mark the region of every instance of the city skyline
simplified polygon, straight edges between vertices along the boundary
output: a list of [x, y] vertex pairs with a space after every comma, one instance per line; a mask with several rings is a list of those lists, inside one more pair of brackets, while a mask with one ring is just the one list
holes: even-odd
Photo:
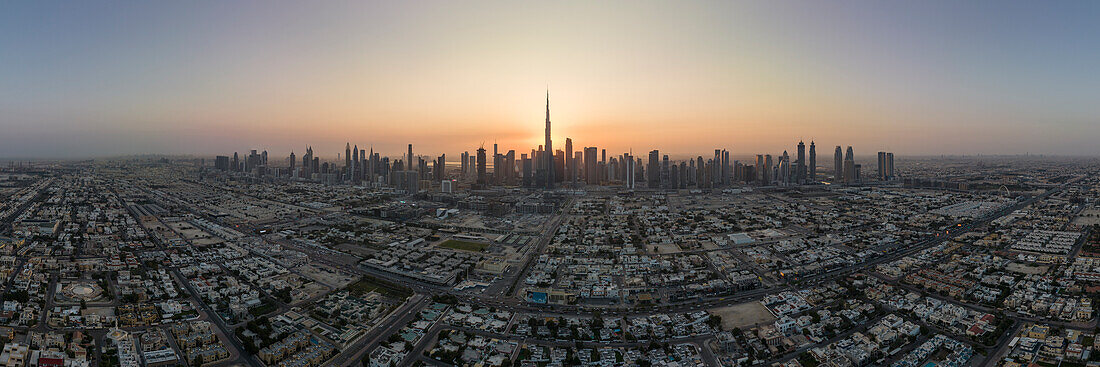
[[961, 367], [1100, 366], [1100, 72], [1100, 2], [792, 0], [423, 1], [335, 0], [325, 1], [59, 2], [44, 0], [0, 3], [0, 367], [394, 367], [398, 366], [599, 367]]
[[1100, 126], [1092, 102], [1100, 93], [1100, 82], [1090, 68], [1100, 62], [1100, 50], [1090, 45], [1100, 7], [1088, 2], [973, 4], [930, 2], [901, 4], [784, 2], [746, 3], [513, 4], [492, 2], [395, 4], [356, 2], [263, 7], [247, 4], [56, 4], [37, 2], [6, 5], [0, 16], [0, 74], [1, 158], [76, 158], [139, 154], [198, 154], [259, 148], [280, 155], [307, 143], [324, 152], [340, 150], [346, 141], [369, 142], [383, 152], [397, 152], [410, 141], [435, 153], [470, 151], [484, 141], [521, 149], [541, 142], [542, 95], [548, 85], [555, 100], [553, 140], [575, 139], [579, 146], [594, 145], [617, 151], [656, 149], [695, 156], [701, 147], [725, 146], [738, 153], [779, 152], [797, 139], [853, 144], [865, 152], [889, 150], [901, 155], [994, 154], [1099, 155]]

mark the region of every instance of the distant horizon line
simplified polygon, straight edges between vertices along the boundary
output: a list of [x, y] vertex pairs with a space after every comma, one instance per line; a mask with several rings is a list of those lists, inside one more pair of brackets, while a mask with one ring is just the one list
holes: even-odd
[[[134, 153], [136, 154], [101, 155], [78, 157], [4, 157], [0, 156], [0, 162], [66, 162], [96, 160], [111, 160], [145, 158], [158, 158], [193, 159], [214, 158], [222, 154], [170, 153]], [[1085, 154], [1069, 154], [1023, 153], [985, 153], [963, 154], [956, 153], [946, 154], [900, 154], [884, 150], [882, 152], [894, 153], [895, 157], [922, 158], [966, 158], [989, 157], [1042, 157], [1065, 158], [1100, 158], [1100, 154], [1089, 155]], [[661, 156], [669, 155], [670, 160], [680, 160], [693, 159], [701, 156], [705, 158], [712, 157], [707, 154], [665, 153], [661, 152]], [[315, 152], [314, 156], [324, 161], [338, 162], [344, 160], [342, 152], [326, 157]], [[760, 154], [770, 154], [774, 157], [781, 156], [781, 153], [738, 153], [730, 152], [730, 157], [754, 157]], [[855, 158], [865, 157], [876, 158], [878, 150], [871, 154], [855, 154]], [[646, 159], [649, 151], [634, 153], [632, 157]], [[449, 154], [445, 162], [452, 162], [461, 163], [461, 160], [451, 160], [450, 157], [460, 157], [462, 152], [453, 155]], [[403, 153], [394, 155], [380, 155], [380, 157], [397, 158], [403, 158], [407, 155]], [[438, 155], [430, 154], [413, 154], [417, 156], [438, 157]], [[832, 156], [831, 151], [826, 154], [818, 154], [818, 158]], [[281, 155], [277, 160], [286, 160], [290, 153]], [[626, 152], [621, 152], [611, 155], [616, 158]], [[296, 157], [302, 157], [301, 153], [295, 152]], [[789, 155], [796, 155], [793, 151], [788, 150]], [[269, 161], [277, 161], [271, 158], [269, 153]], [[574, 150], [579, 153], [584, 150]]]

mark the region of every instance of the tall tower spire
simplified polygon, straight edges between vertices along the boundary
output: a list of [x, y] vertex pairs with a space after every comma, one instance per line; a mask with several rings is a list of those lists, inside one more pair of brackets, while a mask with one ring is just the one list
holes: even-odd
[[549, 92], [547, 88], [546, 97], [546, 111], [545, 146], [544, 154], [546, 157], [546, 189], [553, 189], [554, 179], [555, 162], [554, 155], [554, 151], [552, 147], [551, 134], [551, 126], [549, 100]]

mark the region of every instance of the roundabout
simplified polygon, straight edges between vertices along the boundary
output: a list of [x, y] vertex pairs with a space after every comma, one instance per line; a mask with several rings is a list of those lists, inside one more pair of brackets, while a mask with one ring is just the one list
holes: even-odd
[[61, 295], [69, 301], [76, 302], [83, 301], [87, 302], [99, 299], [103, 294], [102, 288], [98, 285], [90, 281], [76, 281], [64, 285], [61, 291]]

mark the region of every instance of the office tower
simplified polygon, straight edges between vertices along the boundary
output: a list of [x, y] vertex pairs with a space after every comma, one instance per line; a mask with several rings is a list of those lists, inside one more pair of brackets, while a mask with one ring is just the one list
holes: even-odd
[[443, 193], [453, 193], [453, 180], [442, 180], [441, 183], [440, 191]]
[[[584, 155], [585, 153], [583, 148], [581, 150], [574, 152], [573, 163], [574, 161], [574, 170], [577, 172], [574, 172], [574, 184], [579, 180], [588, 183], [586, 175], [587, 169], [587, 165], [585, 161]], [[586, 176], [582, 177], [579, 176]]]
[[498, 145], [494, 143], [493, 166], [493, 180], [494, 185], [502, 185], [504, 181], [506, 173], [504, 167], [504, 159], [503, 155], [499, 153]]
[[[493, 169], [494, 169], [491, 181], [492, 181], [494, 185], [500, 185], [503, 179], [502, 164], [501, 162], [502, 158], [499, 153], [494, 153], [492, 157]], [[495, 146], [493, 150], [496, 150]]]
[[554, 156], [552, 147], [551, 132], [550, 107], [549, 106], [549, 94], [547, 90], [546, 100], [545, 145], [546, 173], [546, 180], [545, 184], [547, 189], [553, 189], [554, 179], [553, 170], [554, 172]]
[[468, 158], [469, 160], [468, 167], [470, 171], [469, 173], [469, 177], [473, 177], [476, 181], [476, 166], [477, 168], [476, 161], [476, 154], [473, 155], [469, 155]]
[[607, 182], [613, 182], [620, 181], [622, 177], [622, 171], [621, 156], [619, 157], [612, 156], [609, 160], [606, 169], [605, 177]]
[[368, 163], [369, 164], [367, 177], [373, 184], [376, 180], [374, 175], [380, 175], [381, 172], [383, 172], [381, 164], [382, 162], [379, 158], [379, 154], [374, 152], [373, 151], [373, 146], [371, 146], [369, 155], [370, 159]]
[[357, 180], [361, 176], [360, 173], [362, 170], [362, 160], [359, 148], [358, 148], [357, 143], [353, 148], [352, 152], [353, 154], [352, 162], [351, 166], [352, 170], [352, 174], [351, 175], [352, 179]]
[[413, 156], [413, 146], [412, 144], [408, 144], [408, 148], [407, 155], [405, 162], [405, 164], [407, 168], [407, 170], [415, 170], [416, 159]]
[[417, 157], [417, 172], [419, 179], [424, 180], [422, 179], [427, 179], [428, 175], [428, 169], [427, 162], [421, 157]]
[[744, 174], [744, 167], [739, 161], [735, 160], [733, 164], [733, 181], [740, 182], [746, 181]]
[[669, 188], [670, 179], [669, 164], [669, 157], [667, 154], [662, 156], [660, 171], [660, 188]]
[[478, 148], [476, 158], [477, 162], [476, 166], [477, 172], [477, 184], [483, 187], [487, 185], [486, 168], [486, 151], [483, 146]]
[[552, 177], [554, 177], [559, 183], [565, 175], [565, 158], [564, 153], [561, 149], [554, 151], [554, 164], [553, 169], [554, 173]]
[[763, 155], [758, 154], [756, 158], [756, 162], [755, 167], [756, 171], [755, 180], [762, 184], [764, 183], [765, 161]]
[[468, 165], [469, 153], [464, 151], [461, 155], [460, 170], [462, 177], [466, 177], [468, 174]]
[[853, 179], [852, 183], [862, 183], [862, 174], [861, 170], [862, 166], [861, 164], [854, 164], [853, 162]]
[[773, 162], [772, 156], [770, 154], [766, 154], [764, 160], [764, 184], [769, 185], [775, 181], [775, 174], [774, 170], [775, 166]]
[[701, 188], [708, 187], [710, 185], [706, 182], [707, 174], [702, 156], [697, 156], [693, 161], [696, 167], [695, 177], [696, 185]]
[[238, 171], [239, 169], [239, 163], [240, 165], [239, 157], [237, 152], [234, 152], [232, 160], [232, 170], [234, 171]]
[[403, 180], [404, 172], [406, 172], [405, 167], [402, 160], [397, 160], [390, 168], [388, 179], [389, 184], [399, 189], [403, 189]]
[[680, 173], [677, 165], [673, 163], [669, 168], [669, 173], [668, 188], [675, 189], [679, 189], [680, 179]]
[[599, 185], [599, 176], [597, 156], [598, 149], [595, 147], [584, 147], [584, 156], [583, 156], [585, 168], [585, 182], [589, 185]]
[[792, 165], [788, 153], [785, 149], [780, 159], [778, 178], [779, 176], [779, 182], [784, 185], [787, 185], [791, 183], [795, 180], [792, 176]]
[[835, 149], [834, 158], [834, 183], [840, 183], [844, 181], [843, 166], [844, 168], [842, 147], [838, 145]]
[[856, 172], [856, 166], [854, 162], [854, 155], [852, 147], [848, 145], [844, 159], [843, 168], [843, 179], [846, 184], [853, 184], [858, 176]]
[[687, 164], [681, 160], [678, 171], [679, 171], [680, 181], [680, 185], [676, 186], [676, 188], [683, 189], [687, 189], [687, 180], [689, 180], [689, 177], [687, 177]]
[[515, 185], [514, 175], [515, 177], [515, 151], [510, 149], [507, 153], [503, 154], [501, 159], [502, 165], [501, 170], [503, 174], [504, 184], [511, 185]]
[[799, 184], [804, 184], [806, 181], [807, 170], [806, 169], [806, 147], [803, 141], [800, 140], [797, 146], [797, 161], [795, 167], [795, 182]]
[[535, 171], [534, 175], [535, 179], [535, 187], [545, 188], [546, 186], [545, 179], [546, 181], [546, 159], [543, 153], [543, 145], [537, 145], [537, 150], [531, 151], [533, 163]]
[[522, 177], [523, 183], [521, 184], [525, 187], [531, 187], [534, 182], [532, 162], [528, 157], [528, 154], [521, 154]]
[[304, 172], [304, 178], [311, 178], [312, 173], [317, 169], [314, 164], [313, 153], [311, 146], [307, 146], [306, 152], [303, 156], [303, 162], [302, 169]]
[[659, 164], [660, 155], [658, 150], [652, 150], [649, 154], [648, 166], [646, 166], [647, 180], [647, 186], [650, 188], [658, 188], [660, 183], [660, 173]]
[[626, 154], [623, 159], [623, 162], [625, 166], [625, 170], [624, 180], [625, 188], [629, 189], [633, 189], [635, 184], [635, 162], [634, 158], [630, 154]]
[[246, 160], [246, 171], [251, 172], [252, 170], [260, 165], [261, 161], [259, 154], [258, 155], [257, 150], [253, 149], [254, 150], [250, 150], [250, 153]]
[[688, 170], [686, 178], [687, 184], [691, 186], [696, 186], [696, 178], [697, 170], [695, 166], [695, 159], [687, 159], [688, 166]]
[[569, 175], [571, 183], [575, 185], [578, 181], [578, 177], [580, 174], [580, 168], [578, 167], [583, 158], [582, 157], [583, 153], [579, 151], [571, 151], [567, 157], [569, 158], [571, 162]]
[[221, 155], [215, 157], [215, 169], [223, 171], [229, 171], [230, 159], [228, 156], [219, 156]]
[[401, 183], [404, 188], [408, 194], [416, 194], [419, 190], [419, 182], [420, 176], [418, 172], [410, 170], [406, 170], [408, 171], [403, 171], [403, 175]]
[[434, 178], [437, 180], [443, 180], [445, 177], [445, 154], [443, 154], [438, 157], [434, 163], [434, 166], [432, 170]]
[[289, 159], [289, 167], [291, 172], [293, 172], [295, 168], [296, 164], [296, 159], [293, 150], [290, 154]]
[[268, 162], [268, 153], [265, 149], [261, 154], [261, 163], [263, 166], [267, 166]]
[[721, 149], [714, 149], [714, 155], [709, 162], [712, 162], [708, 171], [706, 174], [712, 187], [721, 187], [721, 176], [720, 172], [721, 168], [719, 163], [721, 159]]
[[730, 185], [730, 172], [731, 174], [730, 165], [730, 158], [728, 150], [722, 150], [721, 164], [721, 176], [720, 181], [724, 187]]
[[808, 177], [806, 181], [809, 183], [817, 182], [816, 173], [816, 169], [817, 165], [816, 160], [816, 155], [815, 144], [812, 139], [809, 149], [809, 168]]
[[877, 154], [877, 177], [879, 181], [883, 181], [887, 180], [886, 163], [886, 152], [880, 151]]
[[566, 176], [565, 177], [564, 182], [570, 182], [575, 183], [576, 176], [575, 178], [576, 171], [575, 167], [574, 154], [571, 138], [566, 138], [565, 143], [565, 171]]
[[351, 147], [350, 142], [346, 142], [345, 153], [345, 169], [350, 175], [351, 169], [352, 160], [351, 153]]
[[895, 178], [894, 171], [894, 155], [891, 151], [887, 153], [886, 164], [887, 180], [892, 180]]

